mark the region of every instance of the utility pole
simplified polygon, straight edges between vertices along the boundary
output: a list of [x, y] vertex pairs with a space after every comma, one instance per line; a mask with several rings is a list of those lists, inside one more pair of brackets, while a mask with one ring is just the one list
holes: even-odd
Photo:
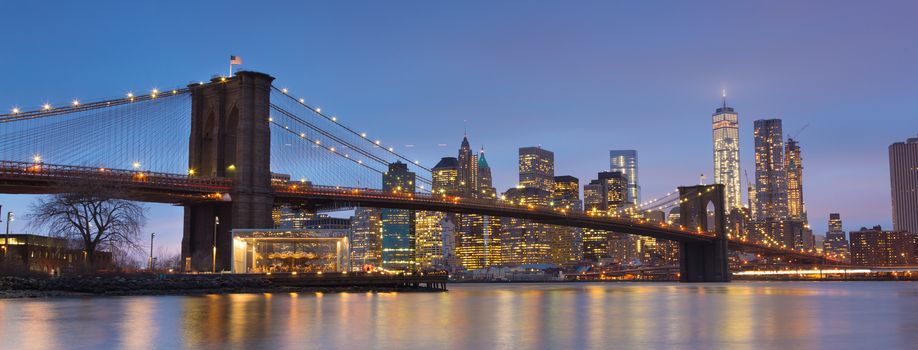
[[154, 233], [151, 233], [150, 256], [149, 254], [150, 263], [149, 268], [150, 266], [150, 272], [152, 273], [154, 272], [154, 268], [153, 249], [153, 243], [155, 235], [155, 231]]
[[213, 239], [212, 262], [212, 273], [216, 273], [216, 259], [217, 245], [216, 247], [217, 239], [217, 228], [219, 224], [219, 217], [215, 215], [214, 228]]

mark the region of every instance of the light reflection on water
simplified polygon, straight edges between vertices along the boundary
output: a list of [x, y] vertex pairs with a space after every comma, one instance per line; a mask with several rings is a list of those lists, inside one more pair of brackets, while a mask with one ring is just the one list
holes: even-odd
[[918, 283], [876, 282], [770, 282], [736, 282], [728, 284], [598, 283], [554, 284], [452, 284], [448, 293], [280, 293], [189, 296], [109, 297], [21, 300], [0, 300], [0, 349], [169, 349], [192, 348], [223, 349], [478, 349], [681, 348], [726, 349], [764, 348], [787, 349], [851, 348], [906, 349], [918, 344]]

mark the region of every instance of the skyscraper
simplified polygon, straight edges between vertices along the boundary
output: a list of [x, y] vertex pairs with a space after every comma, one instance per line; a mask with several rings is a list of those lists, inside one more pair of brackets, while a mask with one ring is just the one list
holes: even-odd
[[831, 213], [828, 222], [828, 231], [825, 239], [823, 242], [823, 253], [845, 260], [847, 260], [849, 256], [849, 244], [842, 226], [842, 222], [838, 213]]
[[[582, 230], [578, 228], [561, 226], [550, 226], [550, 248], [552, 261], [558, 265], [573, 261], [579, 261], [582, 257], [581, 248], [581, 234]], [[566, 175], [554, 177], [554, 189], [552, 193], [552, 200], [550, 204], [565, 211], [578, 212], [582, 212], [582, 202], [579, 194], [580, 192], [579, 181], [576, 177]]]
[[785, 157], [784, 161], [786, 172], [787, 193], [788, 203], [787, 207], [788, 213], [788, 218], [793, 219], [806, 220], [806, 215], [803, 197], [803, 169], [801, 151], [798, 142], [789, 137], [785, 146]]
[[610, 172], [620, 172], [627, 180], [626, 204], [638, 204], [640, 201], [640, 187], [638, 181], [638, 158], [636, 150], [610, 150]]
[[894, 230], [914, 233], [918, 233], [918, 137], [908, 139], [904, 142], [896, 142], [889, 146], [890, 179]]
[[728, 213], [735, 208], [742, 208], [740, 173], [739, 138], [738, 115], [732, 107], [727, 107], [724, 91], [723, 98], [723, 106], [716, 109], [712, 117], [714, 167], [714, 183], [724, 184], [725, 202], [725, 208]]
[[481, 148], [477, 160], [477, 175], [478, 197], [483, 198], [496, 198], [496, 190], [493, 186], [492, 175], [491, 170], [486, 160], [483, 147]]
[[[538, 223], [516, 218], [503, 218], [501, 232], [502, 258], [505, 263], [512, 265], [546, 263], [551, 260], [550, 247], [550, 234], [549, 225]], [[548, 206], [551, 193], [536, 187], [519, 187], [508, 189], [503, 196], [509, 202], [520, 205]]]
[[523, 147], [519, 149], [519, 184], [524, 187], [531, 188], [538, 188], [549, 193], [553, 190], [554, 172], [554, 156], [553, 152], [537, 147]]
[[352, 268], [358, 271], [377, 267], [381, 266], [382, 256], [382, 249], [381, 245], [382, 229], [380, 218], [380, 209], [376, 208], [357, 207], [352, 221], [351, 236], [349, 240], [349, 245], [351, 253], [350, 259]]
[[471, 149], [467, 136], [463, 136], [457, 160], [458, 162], [458, 169], [457, 173], [459, 182], [458, 184], [459, 192], [462, 196], [469, 197], [477, 196], [478, 187], [477, 183], [478, 177], [477, 156], [474, 155]]
[[[584, 210], [591, 215], [608, 216], [618, 216], [627, 203], [628, 180], [621, 172], [616, 171], [612, 172], [601, 172], [597, 174], [597, 178], [584, 186]], [[606, 231], [591, 229], [583, 229], [582, 242], [583, 259], [595, 261], [611, 257], [621, 261], [630, 260], [636, 250], [636, 245], [631, 245], [631, 237]]]
[[[477, 214], [459, 214], [446, 217], [456, 223], [456, 257], [465, 269], [476, 269], [501, 263], [501, 252], [499, 235], [500, 225], [499, 219]], [[483, 153], [476, 155], [472, 152], [467, 136], [464, 136], [459, 151], [457, 159], [458, 195], [467, 198], [488, 198], [496, 200], [496, 192], [492, 185], [491, 172]]]
[[582, 202], [580, 199], [579, 179], [575, 177], [567, 175], [554, 177], [554, 188], [552, 194], [552, 199], [554, 207], [564, 208], [570, 211], [578, 212], [582, 210]]
[[781, 220], [787, 217], [787, 197], [786, 174], [784, 166], [784, 155], [782, 123], [780, 119], [768, 119], [766, 120], [756, 120], [754, 124], [756, 179], [756, 212], [758, 220], [770, 219]]
[[[419, 211], [416, 216], [417, 222], [417, 247], [419, 267], [424, 268], [428, 262], [431, 266], [440, 266], [452, 270], [460, 266], [457, 254], [457, 233], [456, 229], [457, 215], [446, 213], [426, 211]], [[454, 196], [459, 194], [458, 158], [453, 157], [443, 157], [432, 169], [432, 193], [436, 195], [445, 195]], [[436, 252], [438, 246], [440, 251]]]
[[442, 266], [446, 265], [443, 245], [444, 224], [449, 222], [446, 218], [448, 214], [440, 212], [426, 211], [417, 211], [415, 214], [415, 258], [418, 268], [422, 269], [433, 266]]
[[[412, 210], [392, 209], [381, 209], [380, 217], [382, 224], [382, 267], [389, 270], [412, 271], [416, 269], [416, 246], [415, 215]], [[398, 193], [415, 193], [415, 173], [409, 171], [406, 163], [397, 162], [389, 164], [388, 170], [383, 176], [383, 191]]]
[[459, 180], [458, 169], [459, 163], [456, 157], [443, 157], [432, 169], [432, 193], [436, 194], [457, 195], [459, 192]]

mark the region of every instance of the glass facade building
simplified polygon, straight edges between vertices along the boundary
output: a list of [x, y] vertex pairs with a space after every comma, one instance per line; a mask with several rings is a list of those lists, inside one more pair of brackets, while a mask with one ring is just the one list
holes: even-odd
[[806, 218], [803, 195], [803, 168], [800, 148], [798, 142], [789, 137], [785, 145], [785, 167], [787, 178], [786, 182], [788, 203], [787, 208], [788, 218], [793, 219], [805, 220]]
[[786, 175], [784, 165], [784, 152], [782, 123], [781, 119], [768, 119], [754, 121], [756, 192], [756, 213], [758, 221], [768, 218], [781, 220], [787, 216], [787, 196]]
[[740, 173], [740, 156], [738, 115], [733, 108], [727, 107], [725, 97], [724, 98], [723, 107], [717, 108], [712, 117], [713, 148], [714, 164], [714, 182], [724, 185], [726, 211], [729, 213], [733, 208], [742, 208]]
[[610, 172], [620, 172], [627, 180], [626, 202], [629, 204], [636, 204], [640, 203], [640, 188], [638, 180], [638, 156], [636, 150], [610, 150]]
[[[380, 219], [382, 226], [382, 267], [387, 270], [406, 271], [412, 271], [417, 269], [416, 248], [415, 213], [410, 210], [385, 208], [381, 210]], [[415, 174], [409, 171], [406, 163], [396, 162], [389, 165], [388, 171], [383, 176], [383, 191], [395, 193], [415, 193]]]
[[381, 266], [382, 256], [382, 246], [381, 242], [382, 234], [382, 227], [380, 219], [380, 209], [376, 208], [357, 207], [352, 220], [350, 236], [350, 258], [352, 269], [357, 271], [366, 270], [370, 270]]

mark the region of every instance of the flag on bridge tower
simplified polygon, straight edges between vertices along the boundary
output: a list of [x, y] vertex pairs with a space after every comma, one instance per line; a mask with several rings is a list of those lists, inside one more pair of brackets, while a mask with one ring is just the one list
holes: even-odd
[[243, 62], [241, 57], [239, 56], [231, 55], [230, 58], [230, 69], [229, 76], [232, 77], [233, 75], [233, 66], [236, 65], [241, 65]]

